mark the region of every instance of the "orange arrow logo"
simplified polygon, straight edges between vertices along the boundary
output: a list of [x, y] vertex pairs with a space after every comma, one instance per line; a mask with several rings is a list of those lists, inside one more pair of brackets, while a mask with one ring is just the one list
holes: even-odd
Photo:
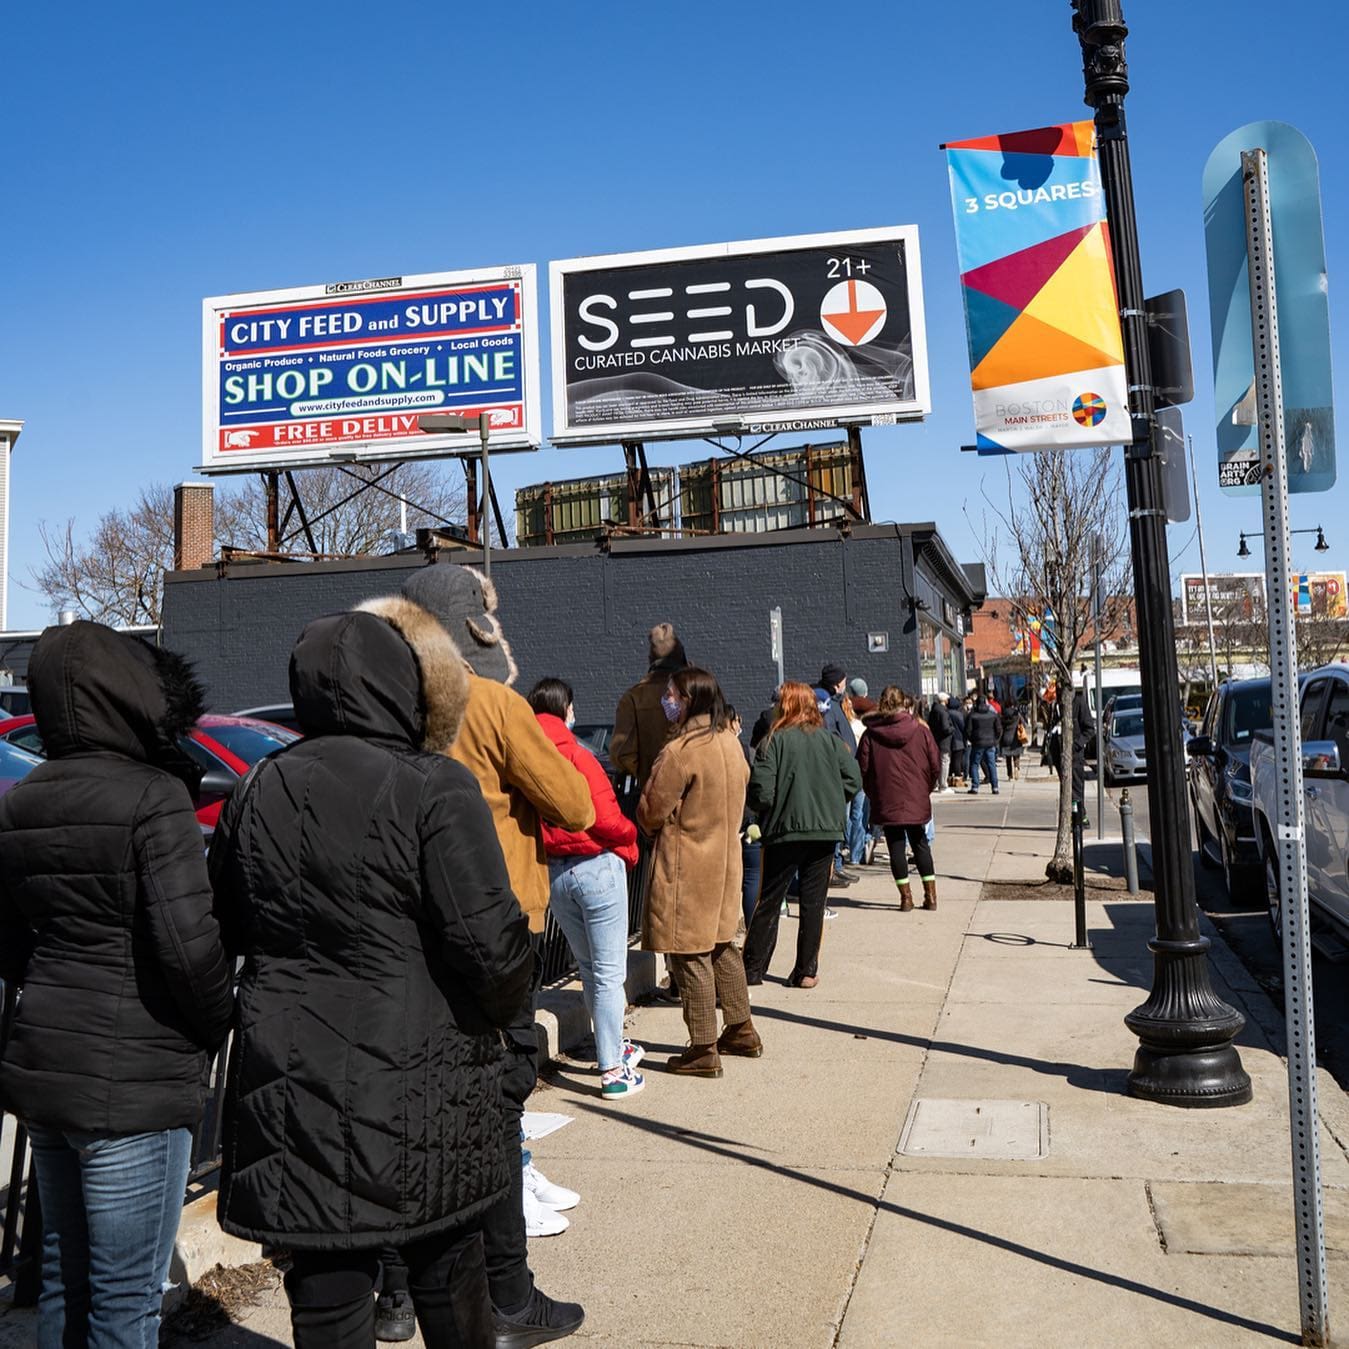
[[[854, 278], [845, 283], [847, 290], [847, 309], [821, 313], [822, 320], [838, 332], [845, 342], [853, 346], [861, 345], [866, 341], [879, 320], [883, 320], [887, 312], [885, 307], [869, 309], [858, 309], [857, 282]], [[826, 305], [842, 287], [835, 287], [826, 298]], [[864, 289], [872, 295], [880, 295], [869, 283]]]

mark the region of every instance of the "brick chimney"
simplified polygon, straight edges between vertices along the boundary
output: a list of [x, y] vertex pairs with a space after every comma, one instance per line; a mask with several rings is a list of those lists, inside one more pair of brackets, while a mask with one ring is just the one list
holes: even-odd
[[214, 537], [213, 500], [213, 483], [184, 482], [174, 488], [174, 547], [173, 570], [180, 571], [194, 570], [215, 560], [216, 553]]

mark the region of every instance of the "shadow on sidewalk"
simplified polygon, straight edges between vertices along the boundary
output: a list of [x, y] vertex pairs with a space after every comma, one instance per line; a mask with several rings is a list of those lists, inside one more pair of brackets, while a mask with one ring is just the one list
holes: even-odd
[[1063, 1077], [1068, 1084], [1086, 1090], [1123, 1096], [1128, 1074], [1128, 1069], [1094, 1068], [1078, 1064], [1035, 1059], [999, 1050], [949, 1042], [922, 1035], [913, 1035], [798, 1014], [781, 1008], [755, 1006], [754, 1019], [778, 1020], [848, 1035], [861, 1039], [877, 1039], [936, 1052], [944, 1052], [1015, 1067], [1024, 1067], [1043, 1074]]
[[740, 1145], [734, 1140], [632, 1115], [625, 1115], [585, 1102], [578, 1102], [576, 1107], [636, 1129], [677, 1141], [697, 1150], [755, 1167], [799, 1182], [822, 1191], [858, 1202], [878, 1212], [885, 1212], [977, 1242], [1073, 1276], [1120, 1289], [1217, 1322], [1266, 1336], [1278, 1342], [1300, 1344], [1300, 1337], [1284, 1329], [1195, 1301], [1183, 1295], [1098, 1269], [951, 1220], [879, 1199], [859, 1190], [736, 1150]]

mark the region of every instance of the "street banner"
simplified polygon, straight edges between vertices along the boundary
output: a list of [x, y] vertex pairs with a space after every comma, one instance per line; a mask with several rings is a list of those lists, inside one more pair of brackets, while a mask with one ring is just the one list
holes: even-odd
[[757, 426], [857, 423], [886, 424], [922, 418], [930, 409], [918, 232], [914, 225], [562, 260], [550, 263], [554, 443], [579, 444], [686, 437]]
[[967, 328], [978, 450], [988, 453], [1125, 444], [1133, 439], [1109, 234], [1091, 120], [946, 144]]
[[1318, 169], [1314, 148], [1296, 128], [1276, 121], [1247, 124], [1223, 139], [1213, 151], [1202, 174], [1217, 422], [1219, 488], [1232, 495], [1259, 495], [1261, 470], [1252, 337], [1245, 205], [1241, 161], [1241, 151], [1263, 148], [1267, 156], [1289, 493], [1328, 491], [1336, 481], [1333, 405], [1327, 283]]
[[421, 413], [451, 412], [475, 420], [488, 411], [493, 449], [536, 448], [540, 440], [536, 274], [533, 264], [379, 279], [206, 298], [203, 303], [203, 473], [315, 466], [336, 459], [345, 462], [427, 457], [478, 449], [478, 435], [424, 434], [417, 428]]

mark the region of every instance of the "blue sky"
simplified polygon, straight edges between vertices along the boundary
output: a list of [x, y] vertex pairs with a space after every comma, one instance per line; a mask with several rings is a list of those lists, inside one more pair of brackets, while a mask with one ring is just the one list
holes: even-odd
[[[200, 300], [204, 295], [496, 264], [596, 253], [904, 223], [920, 227], [934, 411], [925, 424], [864, 433], [875, 518], [935, 519], [961, 558], [978, 558], [982, 482], [998, 493], [1003, 467], [958, 451], [973, 435], [959, 285], [942, 141], [1084, 118], [1079, 57], [1066, 3], [867, 4], [497, 5], [290, 3], [92, 5], [79, 3], [11, 8], [2, 23], [7, 62], [0, 88], [5, 193], [0, 260], [0, 416], [26, 419], [12, 483], [11, 627], [47, 622], [43, 598], [22, 585], [41, 558], [38, 521], [92, 527], [101, 511], [129, 501], [142, 481], [181, 481], [200, 460]], [[1341, 113], [1342, 61], [1312, 7], [1232, 0], [1223, 7], [1126, 0], [1132, 92], [1128, 107], [1147, 291], [1188, 290], [1199, 395], [1184, 414], [1195, 443], [1211, 569], [1238, 569], [1237, 530], [1259, 530], [1258, 500], [1227, 500], [1216, 489], [1200, 176], [1212, 145], [1241, 123], [1270, 117], [1299, 125], [1320, 153], [1338, 389], [1349, 387], [1337, 281], [1349, 250], [1349, 148]], [[499, 458], [495, 471], [504, 506], [517, 485], [620, 469], [617, 447]], [[1296, 552], [1303, 566], [1349, 567], [1345, 474], [1330, 494], [1293, 499], [1294, 525], [1326, 525], [1331, 553]], [[1198, 570], [1192, 524], [1172, 529], [1173, 571]], [[652, 462], [681, 463], [709, 452], [700, 443], [651, 446]]]

